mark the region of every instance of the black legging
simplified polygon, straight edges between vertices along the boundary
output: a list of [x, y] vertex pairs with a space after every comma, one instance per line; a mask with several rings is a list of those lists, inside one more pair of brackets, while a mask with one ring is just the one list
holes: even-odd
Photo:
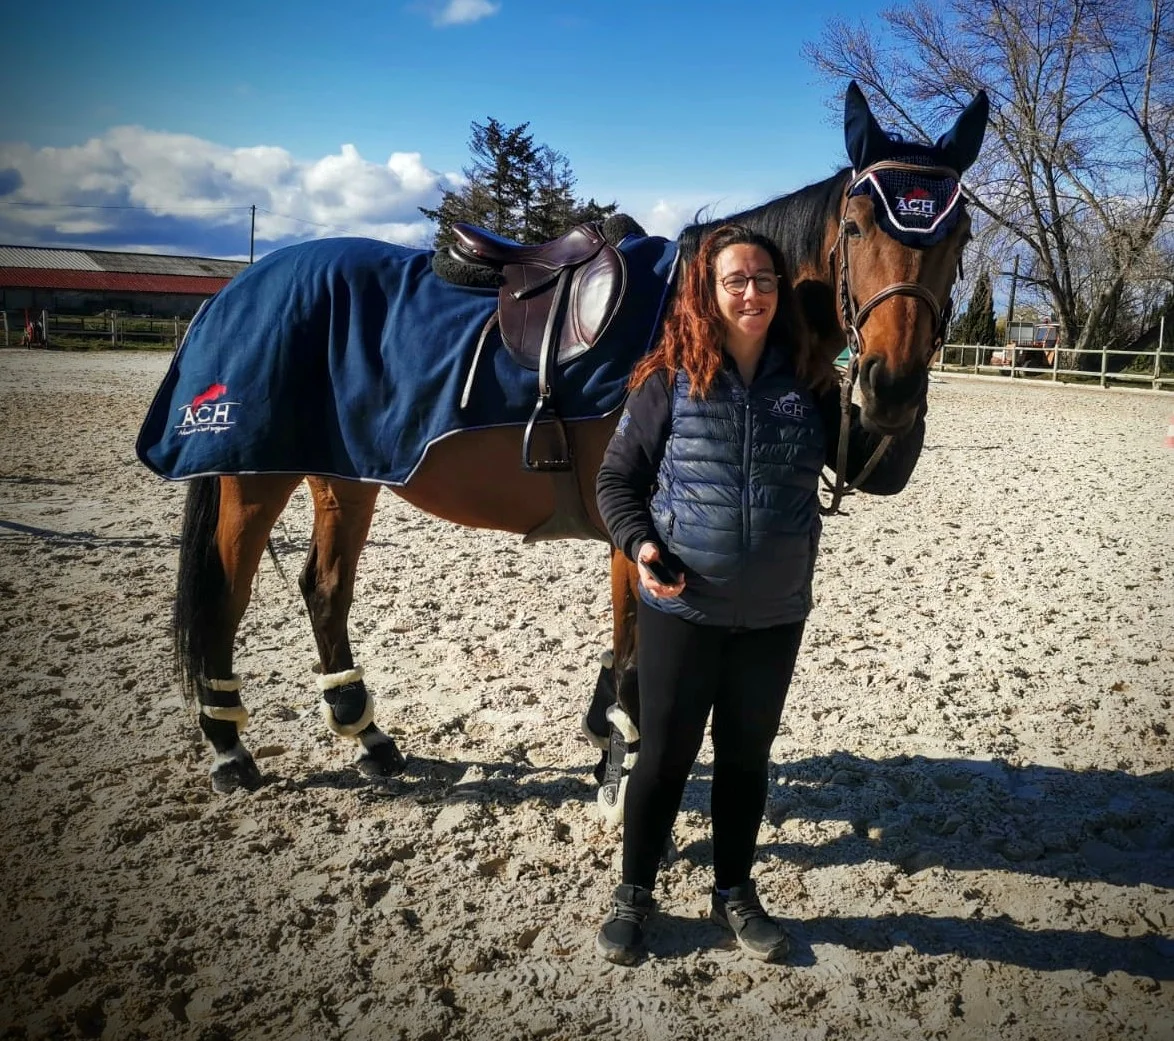
[[805, 622], [755, 630], [738, 630], [694, 624], [639, 602], [638, 611], [638, 653], [640, 754], [628, 780], [624, 811], [622, 882], [651, 888], [692, 767], [702, 743], [707, 718], [712, 708], [714, 758], [711, 797], [715, 886], [724, 889], [745, 883], [749, 878], [766, 798], [769, 751], [776, 734], [803, 633]]

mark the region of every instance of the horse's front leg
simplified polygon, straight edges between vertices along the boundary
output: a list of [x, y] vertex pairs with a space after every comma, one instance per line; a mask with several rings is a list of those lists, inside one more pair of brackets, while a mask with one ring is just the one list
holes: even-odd
[[608, 662], [602, 667], [593, 704], [602, 700], [601, 691], [611, 691], [613, 702], [604, 712], [607, 728], [607, 737], [596, 773], [598, 784], [597, 803], [604, 821], [614, 826], [622, 822], [627, 775], [635, 763], [639, 748], [639, 696], [637, 676], [636, 636], [637, 572], [635, 567], [618, 549], [613, 549], [610, 569], [613, 618], [613, 635], [609, 683], [606, 676]]
[[298, 583], [307, 606], [320, 658], [321, 673], [316, 681], [323, 698], [323, 716], [329, 728], [339, 736], [356, 739], [361, 749], [357, 761], [358, 768], [370, 776], [389, 776], [402, 772], [406, 762], [392, 739], [374, 724], [374, 702], [366, 688], [361, 667], [356, 667], [349, 642], [348, 623], [359, 558], [368, 534], [379, 486], [352, 481], [312, 477], [307, 479], [313, 503], [314, 521], [309, 553]]

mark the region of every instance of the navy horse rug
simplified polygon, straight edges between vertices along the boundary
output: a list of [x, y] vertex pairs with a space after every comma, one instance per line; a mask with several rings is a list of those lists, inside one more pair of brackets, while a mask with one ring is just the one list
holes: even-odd
[[[480, 335], [497, 307], [498, 290], [454, 285], [433, 274], [431, 252], [360, 238], [334, 238], [299, 244], [273, 252], [240, 273], [202, 308], [192, 323], [150, 407], [135, 444], [138, 457], [150, 470], [167, 479], [253, 473], [315, 474], [401, 485], [409, 480], [431, 443], [458, 431], [527, 423], [538, 394], [538, 373], [521, 367], [507, 354], [495, 329], [484, 343], [466, 402], [460, 401]], [[631, 368], [653, 343], [676, 259], [676, 243], [662, 238], [629, 235], [618, 246], [626, 271], [626, 291], [614, 318], [593, 348], [559, 368], [553, 405], [559, 417], [567, 421], [600, 418], [622, 405]]]

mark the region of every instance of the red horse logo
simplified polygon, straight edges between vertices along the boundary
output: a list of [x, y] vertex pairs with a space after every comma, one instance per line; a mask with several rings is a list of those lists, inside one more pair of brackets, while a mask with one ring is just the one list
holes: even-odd
[[193, 411], [197, 409], [202, 405], [207, 403], [214, 402], [227, 393], [227, 387], [220, 383], [214, 383], [208, 387], [205, 391], [195, 396], [190, 406]]

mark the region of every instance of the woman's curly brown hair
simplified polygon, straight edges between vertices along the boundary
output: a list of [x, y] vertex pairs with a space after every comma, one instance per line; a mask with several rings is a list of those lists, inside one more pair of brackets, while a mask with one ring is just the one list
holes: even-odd
[[715, 229], [702, 241], [697, 255], [684, 272], [683, 284], [674, 301], [657, 346], [637, 364], [630, 377], [629, 388], [634, 390], [656, 372], [665, 370], [671, 380], [681, 369], [688, 375], [691, 397], [702, 398], [707, 395], [721, 366], [726, 327], [716, 299], [716, 258], [728, 246], [743, 244], [757, 246], [767, 253], [779, 278], [777, 308], [767, 333], [767, 343], [790, 351], [799, 377], [814, 390], [834, 382], [836, 372], [830, 362], [816, 354], [792, 292], [781, 253], [771, 240], [739, 224], [726, 224]]

